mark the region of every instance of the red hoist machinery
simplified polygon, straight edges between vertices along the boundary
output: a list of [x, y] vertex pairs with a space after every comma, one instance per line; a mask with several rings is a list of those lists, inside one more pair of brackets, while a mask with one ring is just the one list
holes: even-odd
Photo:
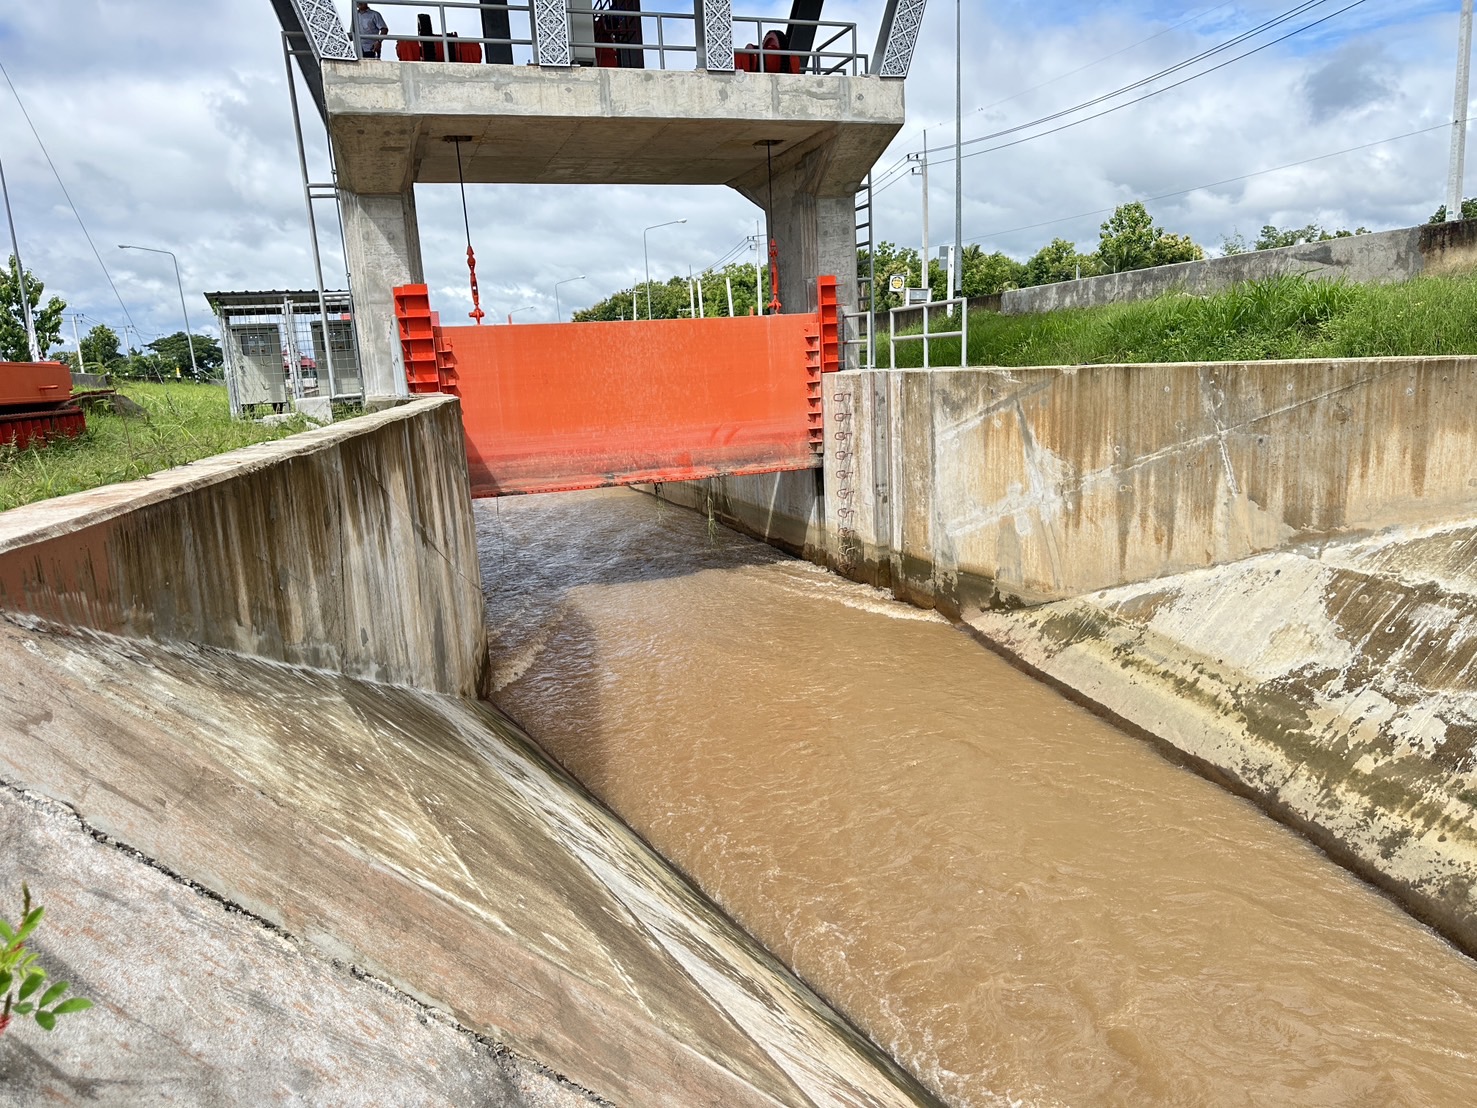
[[84, 413], [73, 399], [70, 369], [66, 365], [52, 362], [0, 362], [0, 447], [12, 445], [20, 449], [43, 445], [59, 437], [75, 437], [85, 430]]

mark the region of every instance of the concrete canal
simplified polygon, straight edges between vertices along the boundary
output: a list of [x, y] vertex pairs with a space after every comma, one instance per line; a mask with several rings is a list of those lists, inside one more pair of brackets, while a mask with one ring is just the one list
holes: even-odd
[[1477, 1096], [1477, 966], [1293, 831], [1034, 681], [945, 621], [633, 491], [513, 499], [476, 507], [497, 704], [724, 909], [951, 1105], [1367, 1105], [1471, 1103]]

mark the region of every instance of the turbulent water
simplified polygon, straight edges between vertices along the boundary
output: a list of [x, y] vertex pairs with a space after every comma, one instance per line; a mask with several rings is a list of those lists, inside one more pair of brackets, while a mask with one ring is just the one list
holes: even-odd
[[951, 1105], [1460, 1105], [1477, 1103], [1477, 966], [1262, 813], [1037, 684], [947, 623], [631, 491], [485, 501], [478, 520], [498, 704], [722, 906]]

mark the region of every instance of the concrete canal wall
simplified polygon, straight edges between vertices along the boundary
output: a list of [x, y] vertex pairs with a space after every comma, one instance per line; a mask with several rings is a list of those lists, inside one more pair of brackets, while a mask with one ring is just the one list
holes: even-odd
[[1477, 358], [1416, 358], [1353, 361], [839, 373], [826, 382], [827, 464], [823, 497], [809, 474], [713, 481], [660, 493], [855, 577], [965, 621], [977, 634], [1070, 694], [1167, 745], [1203, 771], [1254, 798], [1477, 954], [1477, 579], [1468, 568], [1477, 547]]
[[435, 398], [200, 461], [146, 478], [45, 501], [0, 514], [0, 610], [28, 614], [59, 626], [90, 629], [147, 640], [219, 647], [246, 655], [456, 695], [475, 695], [486, 666], [486, 632], [481, 617], [480, 581], [458, 404], [453, 398]]

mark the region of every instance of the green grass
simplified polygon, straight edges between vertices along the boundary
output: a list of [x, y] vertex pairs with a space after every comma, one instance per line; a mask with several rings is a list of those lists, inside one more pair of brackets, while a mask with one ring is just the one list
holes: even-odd
[[[1423, 277], [1400, 285], [1357, 285], [1285, 276], [1250, 282], [1205, 297], [1176, 293], [1150, 300], [1096, 308], [1014, 316], [982, 312], [970, 316], [969, 361], [971, 365], [1023, 366], [1477, 354], [1477, 275], [1457, 277]], [[958, 365], [958, 339], [932, 343], [932, 365]], [[923, 345], [917, 342], [898, 346], [898, 367], [921, 366]], [[886, 335], [879, 342], [879, 364], [889, 364]], [[940, 320], [938, 330], [951, 326]]]
[[225, 387], [181, 382], [177, 383], [126, 383], [118, 390], [144, 408], [146, 414], [126, 417], [98, 409], [87, 412], [87, 432], [73, 440], [58, 440], [45, 447], [20, 451], [11, 446], [0, 446], [0, 511], [35, 501], [136, 478], [258, 442], [282, 438], [309, 426], [301, 417], [273, 426], [231, 419]]

